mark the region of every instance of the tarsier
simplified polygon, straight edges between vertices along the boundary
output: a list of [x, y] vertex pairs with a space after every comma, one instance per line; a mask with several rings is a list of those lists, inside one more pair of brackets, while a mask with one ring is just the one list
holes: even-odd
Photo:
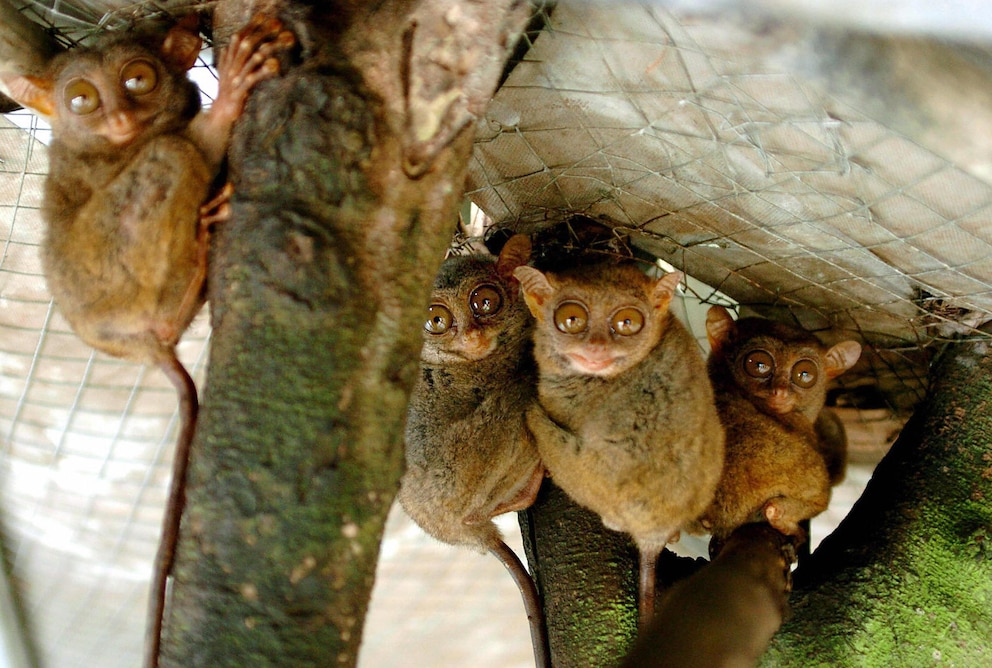
[[47, 117], [53, 132], [42, 211], [48, 229], [40, 250], [47, 284], [62, 313], [81, 340], [108, 354], [161, 367], [178, 391], [183, 422], [174, 460], [173, 479], [153, 584], [146, 663], [156, 665], [166, 582], [172, 563], [183, 499], [186, 460], [195, 425], [197, 402], [195, 385], [176, 356], [178, 339], [204, 303], [209, 225], [226, 217], [228, 188], [211, 202], [206, 202], [226, 151], [232, 125], [241, 113], [247, 94], [256, 83], [279, 73], [275, 53], [292, 45], [295, 38], [274, 18], [257, 16], [233, 38], [218, 60], [219, 92], [210, 109], [201, 111], [199, 89], [186, 77], [202, 47], [197, 18], [193, 14], [163, 33], [111, 35], [92, 47], [73, 49], [53, 59], [45, 76], [3, 75], [15, 100]]
[[701, 523], [719, 542], [735, 528], [749, 522], [766, 521], [784, 534], [803, 537], [799, 523], [824, 511], [829, 503], [831, 484], [843, 476], [843, 434], [828, 431], [835, 416], [822, 415], [828, 382], [853, 366], [861, 355], [861, 344], [846, 340], [828, 348], [803, 329], [759, 318], [744, 318], [735, 322], [725, 308], [716, 305], [708, 311], [706, 327], [711, 349], [708, 368], [727, 439], [725, 468], [712, 505], [701, 518]]
[[607, 528], [630, 533], [640, 552], [639, 602], [642, 627], [650, 619], [654, 606], [656, 561], [661, 551], [709, 505], [722, 470], [724, 438], [699, 345], [668, 309], [682, 275], [678, 271], [652, 279], [631, 263], [603, 263], [546, 274], [528, 266], [516, 269], [528, 305], [535, 318], [535, 357], [539, 366], [538, 405], [528, 412], [528, 424], [537, 441], [539, 453], [555, 483], [580, 504], [599, 514]]
[[444, 262], [435, 280], [424, 331], [420, 373], [411, 395], [405, 434], [406, 471], [397, 497], [408, 514], [429, 534], [445, 542], [491, 552], [501, 560], [519, 586], [528, 613], [538, 666], [547, 664], [543, 617], [533, 583], [520, 561], [506, 545], [492, 518], [506, 512], [524, 509], [532, 504], [545, 474], [534, 441], [525, 424], [525, 413], [535, 399], [536, 372], [531, 351], [531, 322], [512, 271], [529, 259], [530, 241], [520, 234], [509, 239], [497, 258], [478, 254], [451, 257]]

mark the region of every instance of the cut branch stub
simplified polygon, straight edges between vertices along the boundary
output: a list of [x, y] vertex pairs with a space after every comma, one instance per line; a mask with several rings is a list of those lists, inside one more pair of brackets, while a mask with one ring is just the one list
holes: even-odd
[[[507, 58], [530, 15], [531, 7], [527, 1], [484, 3], [439, 0], [434, 2], [391, 2], [369, 11], [372, 17], [405, 16], [400, 33], [379, 30], [375, 35], [359, 35], [361, 40], [345, 41], [341, 48], [355, 60], [369, 65], [363, 71], [371, 91], [383, 96], [388, 117], [386, 121], [401, 139], [404, 171], [410, 178], [418, 178], [428, 171], [441, 151], [472, 126], [489, 102]], [[383, 67], [387, 64], [372, 62], [369, 46], [387, 39], [402, 46], [399, 80]], [[394, 95], [397, 82], [401, 89], [399, 96]]]

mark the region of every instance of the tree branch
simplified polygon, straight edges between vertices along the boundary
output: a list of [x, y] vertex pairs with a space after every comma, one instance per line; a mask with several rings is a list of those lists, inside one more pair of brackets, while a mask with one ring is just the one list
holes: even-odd
[[45, 31], [42, 26], [30, 20], [8, 0], [0, 0], [0, 112], [6, 113], [20, 107], [6, 96], [9, 92], [3, 80], [3, 74], [42, 74], [49, 59], [59, 51], [58, 45]]
[[534, 506], [519, 515], [528, 563], [544, 603], [552, 665], [558, 668], [617, 665], [630, 648], [638, 622], [636, 598], [638, 552], [627, 535], [605, 529], [599, 516], [577, 505], [548, 478], [542, 487]]

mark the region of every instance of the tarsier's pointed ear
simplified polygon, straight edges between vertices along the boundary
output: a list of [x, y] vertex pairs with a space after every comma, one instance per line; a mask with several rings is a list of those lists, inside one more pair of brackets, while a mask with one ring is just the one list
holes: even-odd
[[199, 35], [199, 17], [195, 14], [189, 14], [169, 30], [162, 44], [161, 55], [164, 61], [175, 71], [187, 71], [194, 65], [202, 47], [202, 40]]
[[516, 234], [507, 241], [500, 253], [496, 263], [497, 273], [503, 281], [508, 282], [514, 277], [514, 270], [518, 267], [526, 264], [530, 257], [531, 245], [530, 239], [526, 235]]
[[831, 347], [827, 352], [825, 356], [825, 371], [828, 377], [832, 379], [840, 375], [844, 372], [852, 367], [859, 359], [862, 351], [862, 347], [858, 342], [851, 340], [847, 340], [839, 343]]
[[21, 105], [29, 108], [48, 118], [54, 116], [56, 109], [54, 97], [54, 81], [31, 75], [14, 75], [5, 73], [0, 75], [0, 79], [6, 87], [10, 97]]
[[667, 308], [675, 294], [678, 286], [685, 275], [680, 271], [673, 271], [663, 276], [656, 282], [652, 292], [652, 296], [656, 308], [663, 309]]
[[514, 277], [520, 282], [528, 308], [536, 318], [541, 319], [542, 315], [542, 305], [554, 294], [554, 289], [544, 274], [535, 268], [527, 266], [519, 266], [513, 272]]
[[712, 352], [717, 352], [732, 336], [736, 328], [735, 323], [729, 311], [723, 306], [716, 305], [711, 307], [708, 311], [705, 325], [707, 334], [707, 338]]

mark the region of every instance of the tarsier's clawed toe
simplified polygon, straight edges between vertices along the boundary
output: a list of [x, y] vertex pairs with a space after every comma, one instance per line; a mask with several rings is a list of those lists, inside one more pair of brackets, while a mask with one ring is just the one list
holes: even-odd
[[215, 105], [238, 113], [249, 91], [259, 82], [277, 75], [280, 70], [279, 60], [274, 55], [291, 47], [297, 42], [292, 32], [284, 30], [282, 22], [273, 17], [258, 14], [249, 24], [235, 35], [222, 53], [218, 62], [219, 92]]

